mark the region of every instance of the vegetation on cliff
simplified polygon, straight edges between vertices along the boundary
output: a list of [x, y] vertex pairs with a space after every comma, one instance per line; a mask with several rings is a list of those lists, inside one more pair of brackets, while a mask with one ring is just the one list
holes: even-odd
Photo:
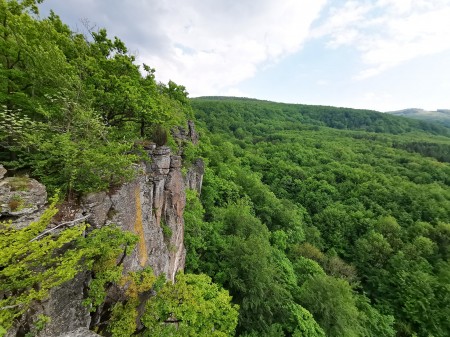
[[[104, 190], [129, 180], [136, 171], [132, 164], [140, 160], [141, 148], [151, 142], [161, 145], [177, 146], [169, 131], [175, 126], [185, 125], [192, 112], [185, 88], [172, 82], [165, 84], [155, 81], [155, 70], [146, 65], [139, 66], [122, 41], [108, 36], [105, 30], [87, 31], [85, 35], [71, 31], [54, 12], [42, 20], [37, 13], [40, 0], [0, 0], [0, 162], [10, 170], [36, 177], [52, 192], [58, 190], [69, 199], [94, 191]], [[9, 222], [0, 221], [0, 337], [25, 316], [36, 302], [45, 299], [52, 289], [73, 278], [81, 271], [89, 271], [92, 275], [85, 304], [95, 313], [102, 306], [102, 316], [90, 326], [103, 335], [126, 336], [134, 335], [227, 336], [233, 334], [237, 321], [238, 306], [232, 303], [227, 291], [219, 287], [206, 275], [178, 275], [176, 284], [166, 283], [165, 277], [156, 278], [149, 267], [139, 272], [125, 273], [122, 264], [124, 257], [138, 240], [133, 234], [108, 226], [93, 230], [83, 223], [66, 224], [57, 230], [45, 231], [56, 211], [53, 204], [40, 220], [20, 230]], [[42, 316], [36, 321], [26, 322], [26, 329], [20, 333], [30, 336], [38, 333], [49, 319]], [[116, 286], [121, 296], [111, 301], [110, 292]]]
[[48, 18], [39, 19], [37, 5], [38, 1], [0, 0], [0, 159], [8, 168], [27, 169], [50, 189], [60, 188], [62, 192], [69, 194], [101, 190], [128, 179], [133, 172], [131, 165], [137, 158], [136, 144], [152, 137], [152, 133], [165, 134], [173, 125], [182, 125], [191, 114], [185, 88], [172, 82], [165, 84], [155, 81], [155, 70], [146, 65], [139, 66], [122, 41], [116, 37], [110, 38], [105, 30], [87, 31], [85, 35], [73, 32], [52, 12]]

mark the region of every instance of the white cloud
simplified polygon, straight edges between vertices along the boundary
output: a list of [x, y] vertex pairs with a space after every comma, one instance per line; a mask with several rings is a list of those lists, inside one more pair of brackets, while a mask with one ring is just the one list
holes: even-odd
[[316, 1], [312, 3], [308, 1], [289, 0], [281, 2], [272, 0], [257, 1], [249, 0], [236, 2], [230, 1], [218, 1], [214, 2], [174, 0], [166, 3], [166, 10], [160, 17], [160, 33], [165, 35], [170, 44], [170, 49], [167, 53], [161, 54], [150, 48], [140, 47], [142, 58], [157, 68], [157, 72], [163, 80], [171, 79], [186, 85], [194, 96], [204, 94], [223, 94], [227, 89], [255, 75], [259, 67], [269, 62], [275, 62], [284, 56], [296, 52], [307, 38], [310, 25], [317, 16], [325, 1]]
[[439, 53], [450, 49], [450, 25], [449, 21], [450, 13], [450, 2], [446, 0], [380, 0], [376, 1], [347, 1], [340, 7], [330, 7], [327, 18], [323, 24], [314, 30], [313, 37], [325, 37], [328, 41], [328, 47], [337, 48], [343, 46], [352, 46], [361, 52], [361, 57], [366, 67], [355, 77], [361, 79], [376, 75], [385, 70], [417, 57]]
[[[193, 96], [207, 94], [220, 94], [244, 80], [253, 77], [260, 67], [268, 63], [277, 62], [280, 58], [298, 51], [308, 36], [310, 26], [325, 4], [326, 0], [280, 0], [242, 0], [238, 1], [224, 0], [211, 1], [199, 0], [147, 0], [116, 0], [82, 0], [82, 6], [79, 0], [66, 0], [62, 2], [48, 0], [48, 6], [73, 17], [90, 19], [97, 22], [99, 26], [106, 26], [109, 32], [122, 38], [132, 50], [138, 50], [139, 60], [156, 68], [157, 78], [165, 82], [169, 79], [186, 86]], [[99, 18], [98, 13], [103, 13]]]

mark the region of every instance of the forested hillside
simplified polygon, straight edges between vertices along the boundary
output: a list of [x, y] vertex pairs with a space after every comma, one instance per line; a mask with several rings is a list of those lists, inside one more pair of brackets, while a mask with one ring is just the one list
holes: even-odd
[[[168, 336], [365, 337], [394, 336], [445, 337], [450, 335], [450, 130], [444, 126], [365, 110], [277, 103], [247, 99], [212, 97], [189, 100], [186, 88], [173, 82], [159, 83], [154, 68], [138, 64], [119, 37], [110, 37], [105, 30], [74, 32], [54, 13], [43, 19], [38, 14], [39, 0], [0, 0], [0, 155], [2, 187], [6, 166], [12, 198], [6, 206], [11, 212], [25, 207], [18, 193], [27, 190], [31, 177], [41, 181], [53, 197], [39, 220], [19, 229], [0, 208], [0, 337], [20, 326], [20, 336], [40, 336], [50, 318], [44, 315], [32, 317], [36, 304], [46, 300], [53, 289], [71, 280], [81, 272], [89, 276], [82, 290], [83, 303], [91, 312], [90, 329], [104, 336]], [[179, 273], [174, 284], [161, 274], [158, 278], [148, 264], [127, 272], [122, 263], [141, 238], [110, 224], [96, 229], [88, 224], [71, 222], [56, 225], [55, 216], [62, 203], [76, 204], [89, 193], [101, 191], [105, 197], [136, 177], [139, 163], [152, 167], [146, 150], [151, 146], [175, 152], [180, 177], [178, 199], [184, 201], [183, 173], [187, 175], [196, 158], [202, 157], [206, 168], [201, 194], [188, 189], [185, 213], [186, 274]], [[180, 144], [172, 134], [193, 117], [200, 131], [200, 145]], [[164, 240], [174, 234], [162, 218], [157, 227]], [[135, 202], [141, 216], [136, 221], [142, 230], [141, 194], [136, 188]], [[115, 209], [108, 209], [104, 217], [113, 218]], [[183, 206], [176, 210], [182, 221]], [[164, 168], [168, 171], [171, 164], [166, 159]], [[148, 213], [156, 211], [146, 204]]]
[[449, 316], [450, 284], [449, 246], [450, 238], [450, 140], [447, 128], [431, 124], [367, 111], [327, 107], [283, 104], [245, 99], [201, 98], [192, 100], [196, 118], [204, 127], [201, 149], [208, 167], [200, 200], [191, 195], [186, 221], [187, 269], [194, 272], [205, 272], [228, 290], [240, 307], [238, 334], [249, 336], [448, 336], [450, 332]]

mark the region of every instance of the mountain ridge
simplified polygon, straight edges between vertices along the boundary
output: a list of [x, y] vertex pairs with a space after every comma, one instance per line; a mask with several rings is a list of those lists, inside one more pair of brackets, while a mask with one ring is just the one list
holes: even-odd
[[410, 118], [438, 123], [445, 126], [450, 127], [450, 109], [437, 109], [433, 111], [417, 108], [408, 108], [400, 110], [387, 112], [392, 115]]

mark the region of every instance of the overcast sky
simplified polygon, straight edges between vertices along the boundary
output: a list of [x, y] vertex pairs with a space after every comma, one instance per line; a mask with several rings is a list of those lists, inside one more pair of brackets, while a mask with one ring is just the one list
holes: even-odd
[[428, 109], [450, 108], [450, 0], [204, 0], [46, 0], [41, 7], [41, 16], [45, 17], [51, 7], [72, 29], [84, 30], [80, 20], [86, 19], [97, 28], [106, 28], [110, 35], [120, 37], [132, 52], [138, 56], [138, 60], [156, 68], [157, 79], [165, 83], [170, 79], [185, 86], [192, 97], [208, 95], [225, 95], [251, 97], [283, 102], [328, 105], [389, 111], [412, 107]]

